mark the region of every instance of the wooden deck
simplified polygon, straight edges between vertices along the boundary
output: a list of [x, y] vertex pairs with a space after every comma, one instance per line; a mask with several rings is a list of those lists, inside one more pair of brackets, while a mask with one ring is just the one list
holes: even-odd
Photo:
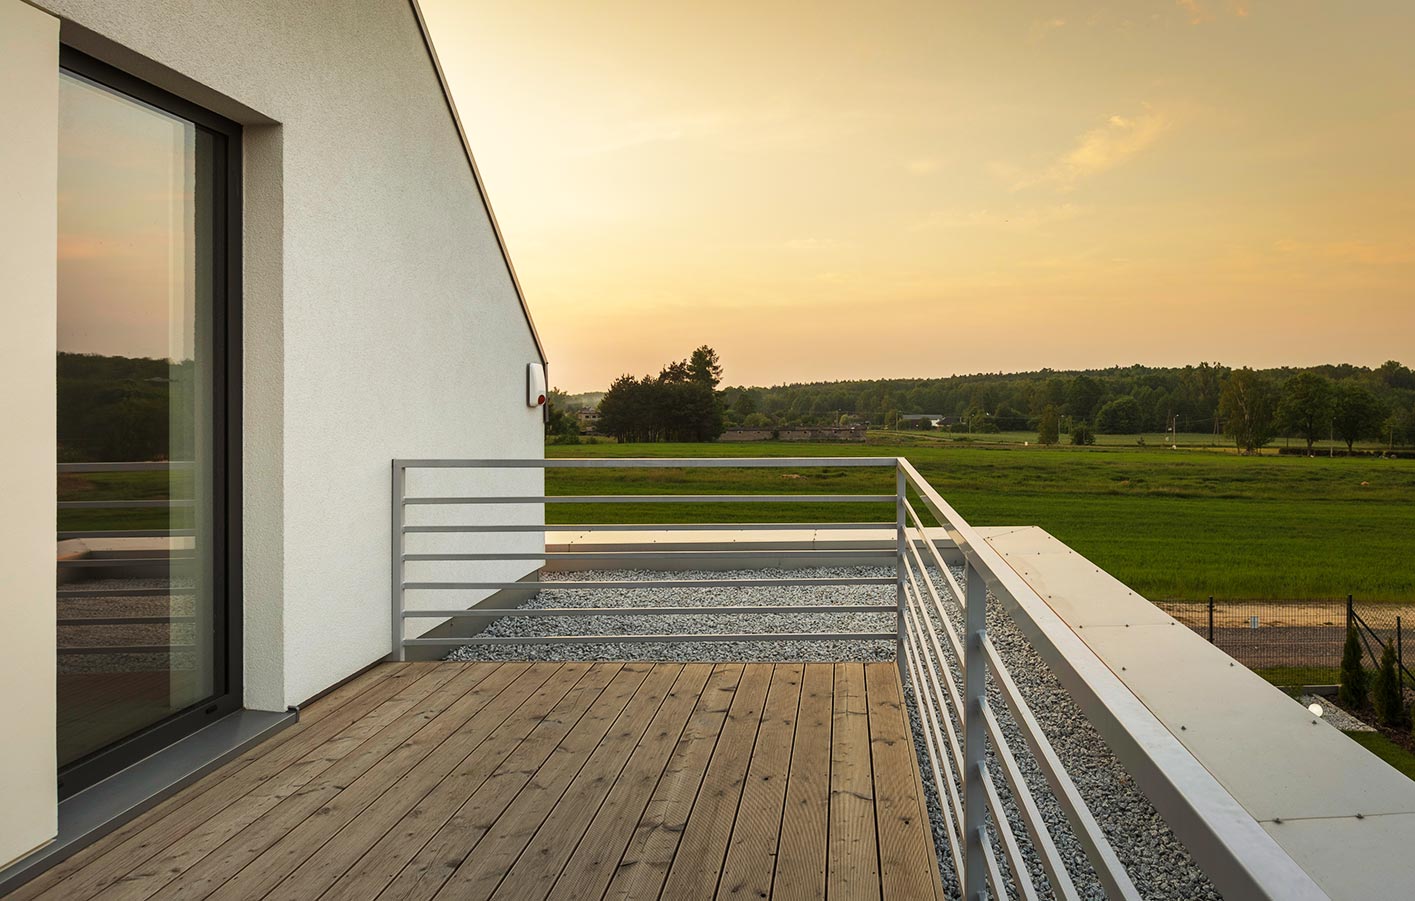
[[363, 674], [303, 710], [299, 722], [12, 893], [14, 899], [432, 899], [654, 899], [732, 898], [927, 899], [942, 896], [896, 667], [890, 664], [507, 663], [388, 663]]

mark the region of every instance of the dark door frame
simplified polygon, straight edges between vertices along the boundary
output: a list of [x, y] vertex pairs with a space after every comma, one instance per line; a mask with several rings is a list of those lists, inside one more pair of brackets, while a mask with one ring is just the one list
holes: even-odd
[[215, 137], [216, 172], [220, 181], [214, 195], [212, 348], [213, 356], [213, 467], [211, 491], [213, 509], [214, 695], [59, 769], [58, 796], [65, 799], [242, 707], [243, 684], [241, 466], [242, 357], [241, 342], [242, 126], [64, 45], [60, 48], [60, 68], [75, 75], [191, 122]]

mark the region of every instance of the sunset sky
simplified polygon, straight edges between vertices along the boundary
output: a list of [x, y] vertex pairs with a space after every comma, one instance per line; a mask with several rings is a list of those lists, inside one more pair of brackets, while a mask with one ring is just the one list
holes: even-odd
[[1415, 2], [1404, 0], [1021, 2], [715, 3], [421, 0], [469, 136], [551, 361], [551, 382], [571, 391], [602, 389], [620, 373], [644, 374], [706, 342], [723, 355], [729, 385], [828, 379], [941, 376], [963, 372], [1219, 361], [1233, 366], [1415, 360]]

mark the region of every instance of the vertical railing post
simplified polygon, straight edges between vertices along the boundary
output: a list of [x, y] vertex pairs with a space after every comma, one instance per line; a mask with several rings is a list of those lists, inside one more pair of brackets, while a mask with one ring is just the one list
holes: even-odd
[[1396, 615], [1396, 649], [1398, 682], [1402, 696], [1403, 696], [1405, 677], [1404, 673], [1405, 669], [1403, 665], [1403, 645], [1402, 626], [1401, 615]]
[[906, 551], [906, 479], [903, 467], [896, 463], [896, 599], [897, 603], [896, 626], [896, 662], [901, 674], [901, 682], [906, 681], [904, 642], [906, 625], [905, 613], [906, 609], [905, 557]]
[[1214, 614], [1215, 606], [1213, 596], [1209, 596], [1208, 603], [1208, 623], [1207, 636], [1208, 640], [1212, 645], [1214, 642]]
[[400, 460], [393, 460], [392, 467], [391, 515], [391, 660], [400, 661], [405, 660], [404, 635], [404, 564], [403, 557], [404, 553], [403, 538], [406, 467]]
[[966, 572], [966, 592], [964, 658], [965, 706], [963, 715], [965, 731], [964, 802], [965, 870], [963, 879], [964, 897], [970, 901], [981, 901], [986, 894], [985, 833], [985, 808], [986, 798], [983, 780], [986, 776], [985, 722], [982, 708], [986, 701], [986, 673], [983, 647], [986, 634], [986, 587], [981, 572], [971, 563]]

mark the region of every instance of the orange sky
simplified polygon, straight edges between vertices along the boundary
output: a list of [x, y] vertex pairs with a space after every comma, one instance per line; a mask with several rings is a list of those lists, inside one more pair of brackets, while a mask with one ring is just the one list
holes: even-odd
[[723, 355], [728, 384], [1217, 360], [1236, 366], [1415, 360], [1415, 2], [1407, 0], [1198, 0], [1092, 3], [969, 2], [771, 3], [719, 0], [713, 3], [421, 0], [504, 233], [551, 359], [551, 382], [571, 391], [601, 389], [623, 371], [644, 374], [706, 342]]

